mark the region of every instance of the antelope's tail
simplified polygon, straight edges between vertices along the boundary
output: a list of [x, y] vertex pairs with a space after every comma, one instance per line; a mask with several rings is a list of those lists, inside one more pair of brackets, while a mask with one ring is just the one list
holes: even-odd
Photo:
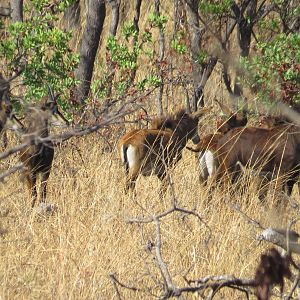
[[128, 174], [129, 170], [129, 164], [127, 155], [128, 145], [122, 145], [121, 148], [121, 158], [123, 165], [124, 165], [126, 174]]

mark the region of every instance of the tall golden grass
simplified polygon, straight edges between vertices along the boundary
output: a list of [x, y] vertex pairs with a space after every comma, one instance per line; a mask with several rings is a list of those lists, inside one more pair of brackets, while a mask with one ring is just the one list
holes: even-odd
[[[163, 199], [158, 196], [160, 183], [156, 177], [139, 177], [137, 185], [137, 195], [135, 199], [124, 193], [125, 177], [114, 142], [112, 152], [106, 152], [106, 144], [98, 134], [79, 139], [74, 139], [61, 148], [57, 148], [52, 171], [48, 185], [47, 201], [57, 205], [58, 209], [54, 215], [46, 217], [38, 215], [36, 211], [31, 209], [29, 194], [17, 173], [6, 179], [5, 183], [0, 183], [0, 299], [117, 299], [117, 293], [110, 277], [113, 273], [124, 285], [137, 287], [143, 291], [135, 291], [118, 286], [122, 299], [152, 299], [161, 294], [163, 280], [155, 263], [146, 248], [147, 244], [156, 241], [155, 224], [135, 225], [126, 222], [131, 217], [148, 217], [172, 208], [170, 192]], [[190, 152], [184, 149], [183, 158], [170, 173], [174, 182], [175, 194], [179, 206], [197, 212], [211, 229], [212, 235], [208, 241], [209, 231], [205, 225], [192, 216], [188, 216], [177, 212], [169, 215], [161, 221], [162, 256], [169, 270], [175, 285], [179, 287], [188, 286], [184, 278], [195, 279], [210, 275], [233, 274], [238, 277], [252, 278], [259, 260], [259, 255], [271, 245], [264, 243], [258, 244], [255, 238], [259, 230], [247, 222], [242, 214], [233, 209], [232, 205], [237, 204], [240, 210], [266, 227], [284, 228], [290, 220], [295, 219], [299, 213], [299, 209], [292, 209], [286, 200], [280, 207], [275, 207], [271, 197], [267, 197], [263, 204], [258, 198], [258, 189], [254, 179], [250, 176], [243, 178], [244, 193], [221, 188], [212, 190], [200, 184], [196, 157]], [[217, 69], [206, 86], [205, 95], [209, 103], [217, 93], [220, 98], [227, 97], [227, 92], [221, 86], [220, 76]], [[245, 295], [238, 291], [223, 289], [216, 295], [215, 299], [241, 299]], [[4, 170], [18, 161], [16, 156], [0, 162], [0, 170]], [[133, 19], [132, 9], [130, 5], [122, 11], [121, 26], [125, 19]], [[172, 7], [169, 0], [162, 10], [171, 18]], [[106, 39], [109, 23], [109, 16], [105, 23], [102, 43]], [[151, 7], [145, 4], [142, 8], [142, 15], [147, 15]], [[101, 64], [97, 63], [95, 69], [95, 78], [101, 71]], [[174, 106], [183, 101], [183, 96], [179, 100], [171, 99]], [[213, 118], [206, 118], [202, 124], [207, 126]], [[144, 69], [139, 70], [138, 75], [148, 71], [146, 63]], [[141, 28], [145, 27], [146, 19], [141, 19]], [[98, 62], [105, 53], [99, 50]], [[294, 193], [294, 201], [299, 202], [299, 195]], [[74, 44], [79, 45], [77, 39]]]
[[[141, 292], [119, 287], [119, 291], [123, 299], [153, 299], [162, 292], [162, 277], [146, 246], [156, 241], [155, 224], [135, 225], [126, 222], [131, 217], [149, 217], [172, 208], [170, 192], [163, 199], [159, 197], [159, 180], [154, 177], [140, 177], [137, 183], [137, 198], [124, 194], [124, 173], [115, 146], [112, 152], [105, 152], [104, 141], [96, 135], [72, 141], [63, 148], [57, 149], [52, 172], [49, 180], [48, 201], [57, 205], [58, 209], [54, 215], [46, 217], [38, 215], [35, 210], [31, 210], [29, 194], [20, 180], [20, 174], [15, 174], [8, 178], [4, 184], [0, 182], [0, 299], [117, 299], [117, 294], [109, 275], [114, 274], [123, 284], [140, 288]], [[244, 218], [242, 214], [233, 209], [231, 205], [239, 205], [240, 210], [266, 227], [284, 228], [290, 220], [296, 218], [298, 210], [292, 209], [287, 201], [276, 208], [268, 196], [263, 204], [257, 197], [258, 191], [253, 178], [244, 178], [245, 194], [220, 189], [210, 190], [199, 183], [197, 164], [195, 155], [185, 149], [183, 158], [170, 173], [174, 182], [175, 194], [179, 206], [199, 213], [212, 231], [212, 236], [208, 241], [209, 229], [195, 217], [176, 212], [161, 220], [162, 256], [167, 265], [175, 285], [179, 287], [188, 286], [184, 278], [195, 279], [210, 275], [233, 274], [238, 277], [247, 278], [253, 277], [261, 253], [271, 245], [264, 243], [259, 244], [254, 238], [259, 231]], [[217, 294], [216, 299], [241, 299], [245, 296], [241, 292], [223, 289]], [[0, 168], [4, 169], [16, 162], [18, 157], [14, 157], [9, 160], [1, 163]], [[293, 196], [297, 202], [300, 198], [295, 192]]]

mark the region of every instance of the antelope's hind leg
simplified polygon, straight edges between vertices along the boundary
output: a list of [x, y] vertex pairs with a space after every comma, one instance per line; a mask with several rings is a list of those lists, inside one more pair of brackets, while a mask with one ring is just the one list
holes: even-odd
[[127, 194], [131, 192], [136, 196], [136, 178], [127, 177], [126, 179], [125, 188], [125, 194]]
[[34, 207], [37, 197], [36, 179], [37, 177], [36, 173], [29, 173], [25, 175], [25, 177], [26, 183], [31, 196], [32, 202], [32, 208]]
[[41, 186], [41, 197], [40, 202], [41, 202], [45, 203], [46, 201], [47, 185], [47, 181], [50, 175], [50, 169], [46, 171], [47, 172], [42, 173], [42, 176], [41, 181], [42, 179]]
[[138, 177], [139, 173], [139, 168], [131, 168], [133, 169], [126, 170], [126, 177], [125, 190], [125, 194], [132, 193], [133, 193], [134, 198], [136, 195], [136, 181]]

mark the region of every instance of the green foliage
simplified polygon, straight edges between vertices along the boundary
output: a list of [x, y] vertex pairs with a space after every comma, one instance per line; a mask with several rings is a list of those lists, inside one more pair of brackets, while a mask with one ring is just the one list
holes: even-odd
[[125, 23], [124, 28], [123, 26], [122, 32], [123, 36], [128, 43], [130, 37], [137, 39], [136, 38], [138, 37], [138, 33], [133, 23]]
[[151, 27], [155, 27], [163, 30], [165, 29], [165, 25], [167, 22], [167, 18], [161, 14], [154, 13], [150, 13], [148, 19], [150, 23]]
[[200, 50], [199, 54], [198, 52], [197, 60], [198, 64], [204, 64], [206, 61], [208, 57], [208, 55], [206, 51], [204, 50]]
[[250, 78], [248, 82], [252, 87], [258, 90], [262, 100], [271, 101], [273, 99], [282, 100], [292, 105], [296, 103], [300, 102], [300, 34], [294, 34], [287, 35], [283, 34], [279, 34], [270, 43], [259, 43], [258, 46], [260, 53], [255, 56], [251, 59], [246, 60], [244, 63], [246, 70], [250, 72]]
[[156, 75], [150, 75], [145, 78], [137, 83], [137, 86], [139, 90], [143, 90], [147, 88], [153, 87], [157, 87], [161, 85], [161, 79]]
[[138, 67], [137, 66], [136, 60], [139, 53], [140, 49], [138, 46], [134, 46], [130, 50], [129, 46], [118, 42], [115, 37], [109, 37], [107, 43], [107, 48], [109, 51], [111, 59], [114, 63], [116, 63], [121, 70], [134, 70]]
[[[7, 61], [9, 70], [14, 70], [23, 69], [22, 76], [23, 83], [26, 87], [25, 94], [25, 99], [32, 101], [36, 101], [48, 93], [48, 84], [52, 87], [55, 92], [63, 93], [76, 83], [71, 75], [79, 62], [79, 56], [70, 50], [68, 44], [72, 36], [70, 32], [65, 32], [54, 26], [54, 22], [58, 20], [57, 14], [54, 13], [52, 9], [49, 9], [50, 2], [46, 0], [34, 0], [25, 5], [25, 21], [11, 24], [6, 28], [7, 33], [7, 38], [0, 42], [0, 59]], [[58, 3], [57, 9], [62, 10], [72, 2], [67, 0]]]
[[[152, 37], [151, 29], [156, 27], [163, 28], [167, 20], [162, 15], [151, 14], [149, 18], [150, 25], [150, 29], [146, 29], [141, 35], [139, 41], [138, 33], [133, 23], [126, 23], [121, 30], [122, 36], [118, 38], [111, 36], [108, 38], [106, 46], [107, 50], [106, 62], [109, 67], [108, 73], [106, 73], [93, 86], [92, 91], [100, 98], [105, 97], [108, 90], [108, 84], [112, 79], [112, 83], [115, 92], [119, 95], [123, 94], [135, 85], [133, 83], [135, 77], [135, 73], [138, 67], [138, 57], [142, 54], [149, 58], [149, 61], [154, 61], [155, 52]], [[136, 88], [142, 90], [146, 88], [155, 87], [161, 84], [161, 81], [157, 75], [148, 75], [136, 82]], [[110, 77], [111, 68], [114, 68], [114, 73], [113, 78]]]
[[186, 54], [187, 50], [187, 47], [185, 43], [181, 40], [176, 37], [171, 41], [171, 48], [175, 50], [178, 54]]
[[199, 8], [201, 12], [205, 15], [211, 15], [214, 17], [219, 17], [221, 16], [229, 13], [232, 3], [233, 5], [233, 0], [223, 0], [225, 1], [219, 0], [208, 0], [204, 1], [199, 1]]
[[272, 19], [262, 19], [258, 24], [259, 29], [263, 32], [266, 33], [268, 31], [276, 32], [279, 33], [280, 31], [280, 21], [276, 18]]

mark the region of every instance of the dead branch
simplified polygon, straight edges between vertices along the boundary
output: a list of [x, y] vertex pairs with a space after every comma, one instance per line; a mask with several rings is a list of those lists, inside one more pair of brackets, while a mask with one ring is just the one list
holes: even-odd
[[19, 170], [23, 170], [24, 168], [24, 167], [23, 163], [19, 163], [17, 164], [13, 167], [6, 171], [2, 173], [0, 173], [0, 182], [4, 183], [4, 179], [14, 173]]
[[[48, 138], [43, 138], [33, 135], [25, 142], [12, 148], [0, 153], [0, 160], [4, 159], [15, 153], [19, 152], [24, 149], [28, 146], [37, 144], [53, 142], [54, 146], [60, 145], [61, 143], [66, 141], [73, 137], [79, 137], [87, 135], [97, 131], [102, 128], [115, 124], [124, 123], [123, 118], [128, 115], [136, 111], [138, 109], [135, 107], [131, 108], [131, 105], [135, 104], [141, 99], [145, 98], [155, 90], [154, 87], [143, 94], [133, 98], [122, 105], [114, 111], [108, 114], [105, 114], [106, 106], [102, 111], [103, 116], [102, 119], [93, 125], [81, 129], [71, 130], [71, 131], [49, 136]], [[110, 107], [115, 104], [122, 100], [117, 100], [110, 103], [109, 106]]]
[[298, 272], [298, 273], [291, 288], [291, 289], [287, 295], [285, 299], [285, 300], [289, 300], [292, 299], [292, 296], [294, 292], [299, 285], [300, 281], [300, 272]]
[[267, 241], [280, 247], [286, 250], [290, 249], [290, 251], [295, 253], [300, 254], [300, 244], [298, 244], [295, 240], [298, 235], [296, 232], [292, 231], [289, 232], [289, 243], [284, 233], [282, 234], [279, 229], [268, 228], [263, 231], [256, 237], [258, 241]]
[[121, 300], [122, 299], [120, 293], [118, 289], [117, 282], [117, 281], [114, 274], [110, 274], [109, 276], [111, 280], [117, 296], [117, 299]]
[[265, 229], [259, 222], [253, 219], [243, 212], [238, 205], [229, 205], [230, 207], [231, 208], [242, 215], [242, 217], [246, 219], [248, 223], [249, 223], [253, 225], [257, 228], [261, 229]]
[[109, 276], [112, 281], [116, 284], [117, 284], [123, 288], [124, 288], [134, 291], [138, 291], [142, 292], [144, 290], [135, 287], [133, 286], [129, 286], [122, 283], [117, 279], [115, 274], [110, 274]]
[[248, 288], [255, 287], [255, 281], [252, 279], [245, 279], [237, 278], [231, 275], [222, 275], [218, 276], [208, 276], [195, 280], [188, 280], [189, 285], [194, 284], [195, 286], [184, 287], [177, 290], [178, 294], [175, 296], [180, 296], [181, 294], [186, 293], [193, 292], [191, 293], [202, 291], [207, 289], [211, 289], [213, 291], [209, 298], [212, 299], [216, 293], [218, 291], [222, 288], [226, 287], [239, 290], [247, 294], [253, 294], [253, 292]]
[[163, 260], [161, 254], [161, 239], [160, 224], [159, 219], [155, 218], [154, 221], [156, 225], [156, 243], [155, 247], [156, 259], [158, 265], [162, 276], [164, 280], [166, 288], [165, 295], [173, 294], [175, 290], [176, 290], [171, 277], [167, 266]]

